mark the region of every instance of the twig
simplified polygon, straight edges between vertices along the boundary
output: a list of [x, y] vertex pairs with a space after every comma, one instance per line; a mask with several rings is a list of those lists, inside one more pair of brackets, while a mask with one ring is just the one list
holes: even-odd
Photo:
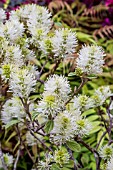
[[73, 160], [74, 164], [74, 170], [78, 170], [78, 168], [74, 159], [71, 149], [66, 145], [66, 147], [70, 155], [70, 159]]
[[84, 142], [83, 140], [79, 139], [77, 141], [84, 145], [87, 149], [93, 153], [95, 158], [96, 164], [96, 170], [100, 170], [100, 165], [101, 159], [98, 152], [97, 153], [96, 149], [93, 148]]
[[23, 141], [21, 137], [20, 132], [18, 126], [16, 126], [16, 130], [18, 135], [19, 141], [20, 139], [20, 144], [23, 145], [29, 156], [33, 163], [35, 163], [29, 151]]
[[49, 147], [46, 145], [45, 144], [45, 143], [36, 136], [31, 129], [27, 126], [29, 131], [30, 131], [31, 135], [35, 137], [33, 138], [35, 138], [44, 146], [50, 151], [53, 152], [53, 150]]
[[106, 135], [107, 131], [105, 131], [102, 135], [99, 141], [96, 146], [96, 148], [97, 150], [104, 136]]
[[19, 148], [16, 159], [15, 161], [13, 170], [16, 170], [17, 169], [17, 165], [20, 155], [20, 150], [22, 149]]
[[76, 94], [81, 90], [83, 86], [87, 83], [88, 79], [83, 77], [82, 80], [81, 84], [80, 85], [77, 90], [76, 89], [72, 95], [69, 100], [66, 101], [65, 105], [67, 105], [75, 95]]

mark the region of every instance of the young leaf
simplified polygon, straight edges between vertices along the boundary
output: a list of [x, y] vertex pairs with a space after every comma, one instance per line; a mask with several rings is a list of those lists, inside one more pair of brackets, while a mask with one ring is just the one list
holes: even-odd
[[53, 120], [49, 120], [46, 124], [44, 128], [45, 132], [48, 133], [53, 129], [54, 124]]
[[10, 122], [5, 125], [5, 129], [7, 129], [12, 126], [20, 122], [20, 120], [11, 120]]
[[81, 151], [81, 146], [75, 141], [67, 141], [66, 143], [67, 145], [72, 151], [79, 152]]

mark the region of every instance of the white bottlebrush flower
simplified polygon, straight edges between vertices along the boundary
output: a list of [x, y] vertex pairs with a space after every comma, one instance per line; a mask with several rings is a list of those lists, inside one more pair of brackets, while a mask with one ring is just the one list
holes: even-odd
[[[51, 14], [48, 9], [47, 9], [44, 7], [39, 6], [35, 4], [27, 4], [29, 5], [22, 6], [18, 9], [15, 11], [11, 11], [10, 17], [11, 21], [12, 19], [15, 20], [21, 20], [19, 21], [24, 22], [29, 19], [31, 19], [29, 20], [33, 23], [39, 23], [43, 24], [42, 23], [46, 26], [51, 25], [51, 19], [50, 21]], [[32, 20], [34, 21], [31, 21]]]
[[27, 19], [28, 19], [30, 13], [33, 11], [35, 12], [37, 9], [37, 5], [35, 4], [27, 4], [29, 5], [22, 6], [18, 9], [14, 10], [16, 11], [12, 10], [10, 13], [10, 20], [20, 20], [21, 22], [26, 20]]
[[60, 75], [61, 76], [55, 75], [51, 75], [53, 76], [50, 76], [47, 80], [44, 85], [44, 91], [46, 91], [52, 94], [54, 94], [54, 93], [58, 95], [63, 101], [67, 100], [68, 96], [69, 98], [69, 92], [70, 94], [71, 90], [69, 83], [65, 77]]
[[[8, 153], [4, 153], [6, 154], [3, 154], [5, 165], [6, 163], [7, 167], [11, 167], [13, 163], [14, 159], [13, 160], [13, 156]], [[0, 168], [3, 168], [1, 158], [0, 159]]]
[[4, 10], [1, 8], [0, 9], [0, 23], [4, 22], [5, 18], [6, 20], [6, 15]]
[[62, 165], [66, 165], [64, 164], [69, 163], [69, 160], [70, 156], [68, 152], [66, 152], [68, 151], [61, 148], [56, 150], [55, 149], [54, 160], [54, 161], [62, 167], [64, 166]]
[[113, 170], [113, 156], [112, 158], [111, 156], [110, 161], [107, 162], [107, 166], [106, 170]]
[[16, 68], [12, 70], [10, 78], [9, 87], [11, 91], [12, 91], [14, 96], [18, 96], [22, 98], [28, 98], [28, 97], [32, 91], [33, 92], [35, 90], [34, 86], [36, 85], [35, 74], [34, 76], [33, 72], [27, 69], [22, 69]]
[[22, 52], [22, 51], [19, 46], [14, 45], [16, 46], [14, 46], [10, 45], [12, 46], [8, 46], [4, 48], [4, 55], [3, 53], [4, 57], [3, 55], [4, 61], [3, 59], [3, 64], [11, 64], [16, 65], [20, 67], [24, 65], [24, 60], [25, 60], [23, 55]]
[[31, 35], [37, 38], [38, 38], [38, 34], [39, 30], [42, 30], [42, 32], [47, 34], [49, 31], [51, 27], [52, 23], [51, 19], [50, 18], [51, 15], [47, 9], [43, 7], [37, 6], [37, 9], [35, 11], [31, 11], [29, 15], [28, 16], [27, 24], [28, 28], [29, 32], [30, 30]]
[[76, 128], [75, 135], [82, 137], [88, 135], [91, 130], [92, 130], [92, 126], [90, 122], [89, 123], [88, 119], [84, 118], [80, 115], [76, 115], [76, 123], [75, 121], [76, 125]]
[[53, 45], [51, 38], [47, 37], [48, 38], [45, 38], [41, 41], [39, 42], [40, 46], [40, 49], [43, 53], [43, 55], [48, 55], [52, 53]]
[[7, 81], [8, 80], [9, 80], [11, 72], [12, 66], [13, 65], [8, 64], [4, 64], [3, 66], [2, 64], [0, 71], [1, 69], [1, 75], [2, 81], [3, 79], [6, 83]]
[[19, 20], [19, 21], [24, 23], [26, 25], [27, 23], [27, 27], [29, 32], [33, 37], [33, 40], [31, 37], [31, 41], [35, 41], [42, 40], [42, 36], [44, 39], [45, 37], [49, 31], [51, 27], [52, 23], [52, 22], [51, 18], [50, 20], [51, 14], [46, 8], [39, 6], [35, 4], [28, 4], [30, 5], [26, 5], [21, 7], [15, 11], [11, 12], [10, 20]]
[[53, 156], [49, 153], [50, 154], [46, 154], [45, 159], [44, 161], [39, 161], [38, 165], [37, 169], [38, 167], [38, 170], [51, 170], [51, 166], [53, 165], [50, 164], [53, 159]]
[[102, 159], [107, 160], [105, 159], [110, 159], [110, 158], [113, 154], [113, 146], [111, 145], [106, 145], [102, 147], [101, 147], [99, 151], [99, 154]]
[[54, 37], [52, 38], [53, 46], [53, 50], [52, 50], [54, 54], [54, 56], [61, 58], [70, 57], [72, 57], [72, 55], [75, 51], [75, 49], [77, 45], [77, 43], [76, 34], [74, 33], [70, 30], [66, 28], [64, 29], [65, 28], [57, 30], [56, 29]]
[[0, 36], [4, 38], [6, 38], [6, 40], [8, 40], [12, 42], [14, 42], [21, 37], [22, 37], [24, 31], [24, 27], [22, 23], [21, 23], [17, 20], [13, 20], [9, 21], [5, 21], [7, 22], [5, 24], [1, 24], [0, 29]]
[[72, 99], [73, 105], [73, 109], [76, 108], [74, 109], [79, 110], [84, 111], [94, 107], [94, 100], [91, 98], [85, 95], [78, 95], [80, 96], [75, 96], [73, 100]]
[[103, 105], [107, 98], [113, 95], [112, 94], [112, 93], [109, 87], [110, 86], [103, 86], [99, 87], [99, 88], [95, 90], [94, 95], [92, 97], [94, 101], [94, 105], [97, 106], [95, 107]]
[[45, 91], [42, 95], [42, 99], [39, 103], [37, 107], [36, 111], [45, 115], [50, 115], [50, 113], [53, 117], [54, 116], [60, 111], [61, 111], [64, 106], [64, 103], [61, 98], [54, 93], [51, 93], [47, 91]]
[[83, 46], [79, 53], [79, 57], [77, 59], [77, 70], [78, 68], [82, 70], [81, 71], [89, 75], [91, 74], [95, 75], [94, 74], [96, 75], [102, 73], [102, 70], [104, 62], [103, 58], [105, 55], [103, 50], [100, 46], [90, 45], [92, 46], [87, 45], [89, 46]]
[[4, 105], [3, 104], [3, 108], [1, 112], [2, 116], [2, 118], [1, 118], [3, 123], [6, 124], [10, 122], [14, 117], [15, 120], [15, 118], [20, 120], [27, 115], [25, 113], [24, 107], [21, 101], [18, 97], [14, 97], [6, 101]]
[[71, 140], [74, 136], [75, 131], [76, 129], [75, 116], [74, 116], [67, 111], [62, 112], [64, 113], [59, 113], [54, 120], [54, 125], [53, 129], [50, 134], [51, 134], [50, 136], [52, 141], [56, 144], [60, 144], [61, 145], [67, 141]]

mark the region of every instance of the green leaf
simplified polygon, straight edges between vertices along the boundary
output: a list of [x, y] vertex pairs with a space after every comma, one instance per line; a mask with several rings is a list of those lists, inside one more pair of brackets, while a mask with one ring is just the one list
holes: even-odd
[[33, 120], [41, 113], [37, 112], [33, 112], [32, 115], [32, 120]]
[[5, 124], [5, 129], [7, 129], [12, 126], [20, 122], [20, 120], [16, 119], [15, 120], [11, 120], [6, 126]]
[[49, 120], [46, 124], [44, 128], [45, 132], [48, 133], [53, 129], [54, 124], [53, 120]]
[[66, 143], [67, 145], [72, 151], [79, 152], [81, 151], [81, 146], [75, 141], [67, 141]]
[[51, 168], [51, 170], [61, 170], [61, 169], [57, 164], [53, 164]]
[[82, 164], [85, 166], [89, 163], [89, 158], [88, 154], [84, 154], [81, 159]]
[[70, 76], [75, 76], [77, 74], [75, 72], [71, 72], [67, 75]]

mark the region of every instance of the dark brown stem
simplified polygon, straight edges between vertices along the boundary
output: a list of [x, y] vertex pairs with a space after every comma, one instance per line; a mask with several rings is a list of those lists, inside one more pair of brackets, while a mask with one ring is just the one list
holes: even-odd
[[98, 152], [97, 153], [96, 149], [93, 148], [84, 142], [83, 140], [79, 139], [77, 141], [84, 145], [87, 149], [93, 153], [95, 158], [96, 164], [96, 170], [100, 170], [100, 165], [101, 159]]
[[109, 107], [110, 107], [112, 100], [111, 98], [110, 101], [110, 102], [106, 110], [109, 118], [109, 126], [108, 130], [109, 138], [109, 142], [111, 140], [111, 136], [112, 128], [112, 123], [113, 123], [110, 111]]
[[107, 133], [107, 131], [105, 131], [102, 135], [99, 141], [96, 146], [96, 150], [97, 150], [102, 140]]
[[53, 152], [53, 151], [50, 146], [49, 148], [43, 141], [39, 139], [29, 127], [27, 124], [27, 127], [30, 132], [33, 137], [34, 135], [35, 140], [36, 139], [45, 147], [50, 151]]
[[32, 157], [30, 153], [22, 139], [20, 133], [18, 126], [17, 124], [16, 128], [16, 132], [17, 130], [18, 137], [20, 141], [21, 147], [23, 145], [29, 156], [33, 163], [35, 163], [35, 162]]
[[73, 160], [74, 164], [74, 170], [78, 170], [78, 168], [74, 159], [73, 154], [70, 148], [66, 145], [66, 147], [70, 155], [70, 159]]
[[67, 105], [72, 99], [77, 93], [78, 95], [78, 93], [86, 83], [87, 83], [88, 79], [83, 77], [82, 80], [81, 84], [80, 85], [74, 92], [70, 98], [70, 99], [66, 101], [65, 105]]

